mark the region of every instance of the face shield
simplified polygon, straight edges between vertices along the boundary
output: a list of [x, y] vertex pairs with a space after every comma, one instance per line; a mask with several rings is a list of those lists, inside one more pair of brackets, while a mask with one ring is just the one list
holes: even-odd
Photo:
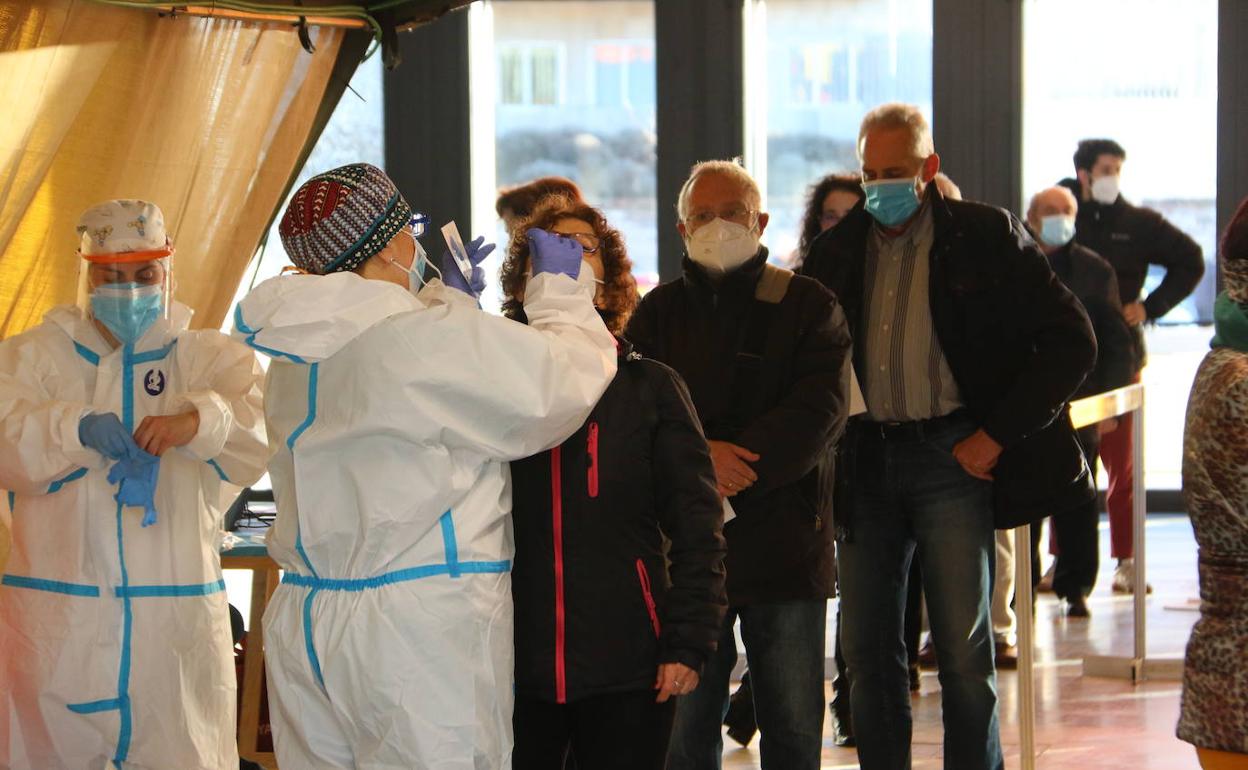
[[136, 343], [152, 325], [168, 316], [172, 286], [172, 246], [160, 250], [100, 255], [83, 255], [80, 267], [78, 304], [85, 314], [101, 324], [122, 344]]

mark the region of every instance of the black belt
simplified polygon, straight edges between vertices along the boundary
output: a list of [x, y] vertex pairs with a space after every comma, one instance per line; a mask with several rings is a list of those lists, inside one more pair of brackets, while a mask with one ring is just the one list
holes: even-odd
[[928, 419], [898, 422], [890, 422], [859, 420], [858, 429], [861, 435], [873, 438], [877, 436], [885, 441], [922, 441], [926, 435], [941, 433], [956, 424], [964, 422], [969, 419], [969, 415], [965, 409], [959, 409], [946, 415]]

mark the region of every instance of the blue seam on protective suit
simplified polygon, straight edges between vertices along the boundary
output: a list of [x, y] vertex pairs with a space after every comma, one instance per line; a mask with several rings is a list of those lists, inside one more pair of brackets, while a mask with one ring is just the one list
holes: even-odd
[[62, 478], [54, 481], [48, 486], [47, 494], [52, 494], [57, 492], [67, 484], [81, 478], [87, 474], [87, 468], [80, 468]]
[[0, 580], [0, 584], [12, 587], [29, 589], [74, 596], [87, 597], [100, 597], [100, 592], [98, 586], [71, 583], [17, 575], [6, 574]]
[[83, 714], [89, 714], [112, 710], [117, 710], [121, 708], [121, 702], [117, 699], [106, 699], [82, 703], [67, 704], [67, 708], [74, 713]]
[[100, 362], [100, 358], [98, 354], [76, 341], [74, 343], [74, 348], [79, 355], [89, 363], [95, 366], [98, 366]]
[[[386, 585], [451, 574], [451, 567], [447, 564], [437, 564], [398, 570], [370, 578], [356, 579], [337, 579], [321, 578], [288, 572], [282, 574], [282, 583], [322, 590], [356, 592], [379, 588]], [[499, 574], [509, 572], [512, 564], [508, 559], [501, 561], [478, 561], [458, 563], [458, 570], [465, 574]]]
[[[129, 700], [129, 676], [130, 672], [133, 617], [130, 597], [124, 593], [129, 587], [128, 573], [125, 563], [123, 529], [123, 506], [119, 501], [116, 508], [117, 538], [121, 583], [120, 587], [123, 612], [123, 629], [118, 677], [118, 706], [120, 714], [120, 723], [114, 763], [121, 765], [128, 755], [132, 726], [132, 717]], [[123, 423], [128, 431], [134, 431], [134, 396], [133, 392], [134, 362], [133, 344], [128, 344], [124, 347], [123, 360]]]
[[319, 363], [314, 363], [309, 366], [307, 405], [307, 415], [305, 419], [291, 434], [287, 439], [286, 444], [292, 451], [295, 443], [302, 434], [316, 420], [317, 410], [316, 406], [319, 374]]
[[305, 360], [296, 355], [263, 346], [255, 342], [256, 337], [261, 330], [253, 330], [243, 321], [241, 305], [236, 305], [234, 316], [235, 328], [242, 333], [248, 335], [243, 342], [258, 351], [275, 358], [285, 358], [300, 364], [307, 364]]
[[451, 511], [449, 510], [443, 514], [440, 521], [444, 544], [445, 556], [449, 575], [453, 578], [458, 578], [460, 573], [457, 543]]
[[214, 469], [221, 480], [229, 483], [230, 480], [219, 464], [214, 460], [210, 459], [205, 462]]
[[170, 585], [155, 585], [119, 586], [114, 588], [114, 595], [118, 597], [142, 598], [161, 597], [191, 597], [206, 596], [225, 591], [224, 579], [213, 582], [200, 584]]
[[306, 597], [303, 608], [303, 630], [305, 638], [305, 647], [310, 666], [320, 687], [324, 690], [324, 682], [319, 657], [316, 652], [313, 639], [311, 616], [312, 604], [319, 589], [313, 588]]
[[142, 353], [135, 354], [131, 354], [130, 361], [134, 364], [148, 363], [165, 359], [172, 350], [177, 344], [177, 339], [175, 339], [165, 346]]

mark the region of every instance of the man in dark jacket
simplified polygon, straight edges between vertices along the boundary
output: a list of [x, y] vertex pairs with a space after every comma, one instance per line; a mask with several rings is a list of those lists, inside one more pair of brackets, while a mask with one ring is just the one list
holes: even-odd
[[852, 678], [851, 705], [862, 770], [899, 770], [910, 767], [911, 714], [901, 619], [911, 558], [919, 553], [932, 634], [939, 661], [945, 731], [944, 766], [949, 770], [1000, 770], [1004, 766], [1000, 742], [989, 599], [995, 550], [994, 524], [1004, 529], [1089, 498], [1089, 476], [1068, 417], [1067, 403], [1094, 362], [1095, 343], [1085, 312], [1056, 278], [1020, 222], [1006, 212], [982, 204], [946, 200], [931, 182], [940, 167], [927, 123], [915, 106], [888, 103], [864, 117], [858, 147], [867, 199], [835, 228], [816, 238], [802, 270], [830, 287], [842, 303], [854, 338], [854, 369], [863, 388], [868, 413], [852, 421], [842, 445], [836, 478], [845, 485], [837, 509], [839, 578], [844, 626], [841, 639]]
[[[1133, 330], [1136, 376], [1146, 361], [1142, 324], [1160, 319], [1194, 290], [1205, 271], [1200, 245], [1154, 210], [1129, 204], [1119, 193], [1119, 180], [1126, 153], [1118, 143], [1110, 139], [1088, 139], [1080, 142], [1074, 155], [1076, 178], [1061, 181], [1080, 202], [1076, 223], [1075, 241], [1099, 254], [1115, 269], [1124, 316]], [[1132, 515], [1134, 509], [1132, 468], [1133, 422], [1129, 414], [1120, 418], [1116, 429], [1102, 434], [1099, 453], [1108, 473], [1107, 505], [1110, 520], [1111, 555], [1119, 560], [1112, 583], [1116, 592], [1131, 592], [1134, 580]], [[1150, 264], [1165, 267], [1165, 278], [1143, 301], [1141, 292]]]
[[753, 684], [764, 768], [799, 770], [820, 767], [824, 702], [823, 667], [827, 599], [833, 594], [834, 564], [830, 507], [832, 448], [846, 421], [850, 342], [844, 318], [832, 294], [817, 283], [766, 264], [767, 250], [757, 242], [767, 222], [756, 183], [735, 163], [715, 161], [697, 165], [679, 195], [679, 229], [688, 247], [683, 277], [656, 287], [640, 303], [625, 333], [643, 355], [670, 365], [686, 380], [710, 445], [718, 488], [734, 518], [726, 523], [728, 614], [723, 624], [716, 654], [707, 662], [699, 688], [679, 703], [668, 765], [674, 770], [718, 768], [722, 753], [721, 723], [737, 654], [733, 626], [738, 616]]
[[[1104, 392], [1130, 383], [1136, 374], [1134, 338], [1123, 313], [1116, 276], [1110, 264], [1094, 252], [1073, 241], [1078, 204], [1068, 188], [1058, 186], [1041, 191], [1033, 197], [1027, 212], [1027, 224], [1057, 276], [1081, 302], [1089, 316], [1097, 341], [1096, 365], [1074, 397], [1081, 397]], [[1066, 602], [1066, 614], [1075, 617], [1088, 617], [1086, 598], [1094, 588], [1099, 565], [1098, 507], [1094, 498], [1085, 503], [1053, 514], [1049, 522], [1056, 535], [1057, 554], [1053, 582], [1054, 592]], [[1103, 423], [1079, 429], [1079, 439], [1095, 481], [1098, 435]], [[1040, 527], [1032, 529], [1034, 575], [1038, 576], [1038, 550]]]

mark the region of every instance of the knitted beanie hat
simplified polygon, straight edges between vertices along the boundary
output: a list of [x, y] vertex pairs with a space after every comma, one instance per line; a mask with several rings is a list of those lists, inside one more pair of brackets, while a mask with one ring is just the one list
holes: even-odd
[[377, 253], [411, 220], [412, 210], [391, 179], [381, 170], [369, 164], [359, 162], [313, 176], [296, 191], [280, 223], [279, 230], [283, 246], [295, 265], [302, 270], [318, 275], [352, 270]]

